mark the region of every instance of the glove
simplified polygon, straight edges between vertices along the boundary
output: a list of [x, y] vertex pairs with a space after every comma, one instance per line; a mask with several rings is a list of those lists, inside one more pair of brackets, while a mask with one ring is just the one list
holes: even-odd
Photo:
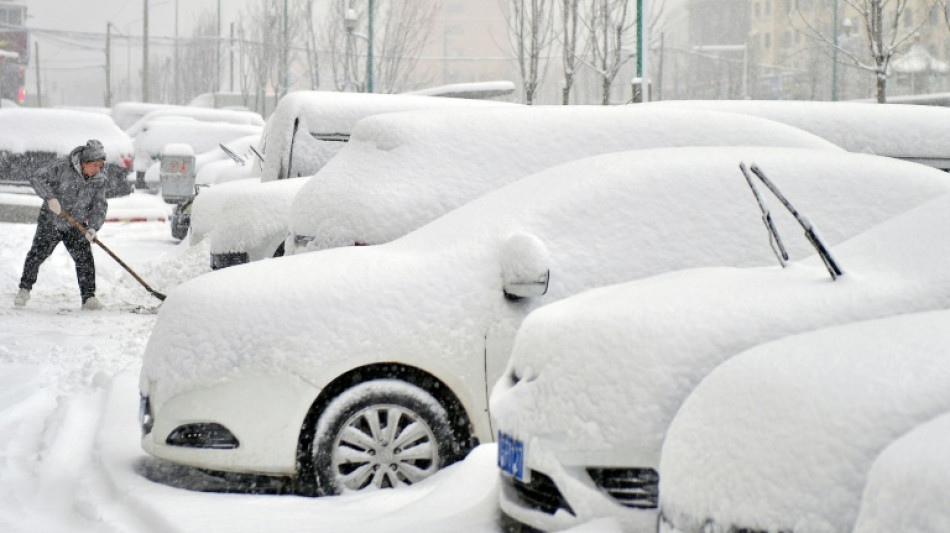
[[49, 208], [54, 214], [59, 215], [61, 214], [62, 210], [61, 206], [59, 202], [56, 198], [50, 198], [46, 201]]
[[97, 233], [95, 229], [90, 228], [86, 230], [85, 235], [86, 239], [90, 242], [92, 242], [96, 239], [97, 235]]

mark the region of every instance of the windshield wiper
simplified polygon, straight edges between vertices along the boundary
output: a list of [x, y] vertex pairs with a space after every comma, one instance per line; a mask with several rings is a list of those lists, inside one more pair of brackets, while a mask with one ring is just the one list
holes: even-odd
[[222, 143], [219, 144], [220, 149], [225, 152], [226, 155], [230, 158], [236, 163], [242, 165], [245, 163], [245, 159], [231, 150]]
[[[833, 280], [844, 274], [821, 239], [816, 229], [809, 220], [799, 213], [785, 196], [757, 165], [752, 164], [748, 170], [755, 174], [780, 201], [802, 227], [806, 237], [820, 257]], [[740, 163], [740, 168], [753, 190], [762, 207], [761, 200], [748, 174], [744, 163]], [[774, 226], [770, 226], [770, 233], [775, 230]], [[763, 207], [763, 211], [767, 214], [767, 209]], [[768, 223], [772, 224], [770, 218]], [[774, 234], [777, 239], [777, 233]]]
[[762, 219], [769, 235], [769, 243], [781, 266], [784, 268], [789, 258], [788, 254], [774, 225], [768, 208], [758, 191], [752, 180], [748, 170], [744, 162], [740, 162], [740, 168], [749, 186], [753, 193], [762, 213]]

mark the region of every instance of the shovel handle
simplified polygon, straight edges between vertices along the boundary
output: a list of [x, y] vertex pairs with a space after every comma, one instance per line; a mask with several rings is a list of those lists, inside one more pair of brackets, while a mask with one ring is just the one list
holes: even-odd
[[[154, 290], [138, 275], [115, 254], [104, 244], [97, 237], [92, 240], [105, 251], [119, 264], [128, 272], [151, 294], [160, 300], [164, 301], [167, 296]], [[60, 215], [64, 218], [77, 229], [84, 234], [88, 229], [81, 224], [72, 217], [62, 208]]]

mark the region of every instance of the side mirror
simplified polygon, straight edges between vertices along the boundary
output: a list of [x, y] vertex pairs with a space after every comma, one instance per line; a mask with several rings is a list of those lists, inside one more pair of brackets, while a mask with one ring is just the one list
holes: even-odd
[[503, 289], [505, 296], [510, 299], [516, 299], [536, 297], [546, 294], [549, 284], [550, 271], [548, 266], [550, 262], [549, 252], [543, 242], [535, 235], [524, 233], [517, 233], [508, 237], [503, 243], [501, 249], [501, 258]]

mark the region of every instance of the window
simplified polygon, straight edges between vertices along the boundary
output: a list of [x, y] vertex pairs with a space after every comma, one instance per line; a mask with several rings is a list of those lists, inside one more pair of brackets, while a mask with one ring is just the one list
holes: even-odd
[[767, 50], [771, 48], [771, 34], [767, 32], [767, 33], [764, 34], [764, 48]]
[[22, 17], [24, 9], [18, 6], [0, 6], [0, 23], [15, 26], [23, 26], [23, 17]]
[[771, 0], [765, 0], [765, 16], [767, 17], [771, 16], [772, 12], [772, 5]]
[[760, 18], [761, 16], [761, 6], [759, 2], [755, 2], [754, 7], [754, 17], [756, 18]]
[[914, 21], [913, 10], [910, 6], [906, 7], [903, 15], [904, 17], [904, 24], [905, 28], [909, 28], [913, 26]]

